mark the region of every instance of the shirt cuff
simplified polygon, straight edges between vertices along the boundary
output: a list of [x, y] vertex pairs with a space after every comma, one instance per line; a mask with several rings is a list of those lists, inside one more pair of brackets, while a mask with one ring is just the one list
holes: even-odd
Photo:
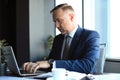
[[56, 62], [54, 60], [52, 68], [56, 68]]

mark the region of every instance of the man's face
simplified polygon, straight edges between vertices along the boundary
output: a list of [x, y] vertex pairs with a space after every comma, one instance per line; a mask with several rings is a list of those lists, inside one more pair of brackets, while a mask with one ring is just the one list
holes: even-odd
[[53, 20], [55, 23], [56, 28], [58, 28], [58, 29], [62, 34], [66, 34], [69, 33], [72, 25], [72, 20], [70, 15], [68, 11], [64, 11], [61, 9], [57, 9], [59, 10], [55, 10], [53, 13]]

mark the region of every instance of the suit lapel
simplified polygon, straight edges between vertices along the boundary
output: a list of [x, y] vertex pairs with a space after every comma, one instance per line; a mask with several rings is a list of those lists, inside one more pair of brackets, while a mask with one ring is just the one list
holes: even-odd
[[80, 39], [81, 34], [83, 30], [82, 28], [78, 27], [77, 31], [76, 31], [72, 41], [71, 44], [69, 51], [69, 56], [68, 54], [69, 58], [74, 56], [71, 54], [75, 51], [76, 47], [77, 46]]

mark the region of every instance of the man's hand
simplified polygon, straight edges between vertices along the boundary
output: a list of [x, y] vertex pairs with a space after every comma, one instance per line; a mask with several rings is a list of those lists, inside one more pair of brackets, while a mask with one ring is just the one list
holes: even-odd
[[43, 68], [49, 68], [50, 67], [50, 63], [49, 65], [48, 61], [39, 61], [35, 63], [31, 62], [28, 62], [24, 63], [22, 67], [23, 69], [24, 70], [30, 73], [35, 73], [38, 69]]

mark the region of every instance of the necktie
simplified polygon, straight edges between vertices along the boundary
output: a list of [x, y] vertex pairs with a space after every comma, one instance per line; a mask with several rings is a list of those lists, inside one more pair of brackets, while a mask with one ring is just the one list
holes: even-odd
[[64, 47], [62, 59], [68, 59], [68, 53], [70, 45], [69, 46], [70, 37], [71, 36], [67, 35], [66, 34]]

